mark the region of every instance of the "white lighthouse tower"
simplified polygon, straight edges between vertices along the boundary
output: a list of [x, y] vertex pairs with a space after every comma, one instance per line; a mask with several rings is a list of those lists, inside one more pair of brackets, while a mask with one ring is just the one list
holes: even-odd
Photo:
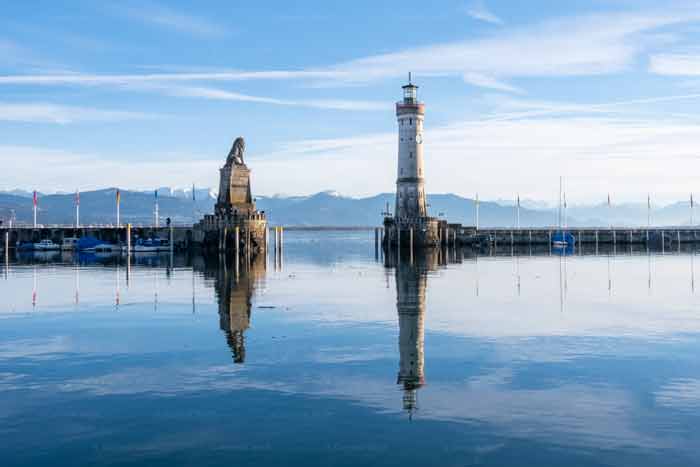
[[397, 221], [405, 221], [411, 219], [423, 218], [427, 216], [427, 212], [424, 181], [423, 134], [424, 104], [417, 101], [417, 86], [411, 83], [411, 74], [409, 73], [409, 83], [403, 86], [403, 100], [395, 105], [399, 132], [398, 151], [397, 184], [395, 214]]
[[435, 246], [440, 242], [441, 227], [445, 228], [447, 223], [428, 216], [426, 198], [423, 142], [424, 104], [417, 100], [417, 86], [413, 84], [409, 72], [409, 83], [403, 86], [403, 100], [396, 103], [396, 112], [398, 127], [398, 152], [396, 200], [394, 216], [385, 217], [384, 222], [385, 235], [384, 246], [395, 245], [401, 248]]

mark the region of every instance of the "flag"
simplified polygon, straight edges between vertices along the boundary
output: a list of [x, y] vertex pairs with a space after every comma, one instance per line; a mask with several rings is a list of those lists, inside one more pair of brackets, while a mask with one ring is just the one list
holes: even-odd
[[156, 190], [158, 189], [154, 190], [154, 195], [157, 202], [158, 196], [158, 190]]
[[607, 201], [608, 207], [612, 206], [611, 205], [611, 200], [610, 195], [608, 192]]
[[33, 204], [36, 208], [37, 204], [37, 192], [38, 191], [34, 190], [33, 195]]
[[563, 197], [563, 204], [565, 210], [567, 207], [566, 195], [564, 192]]
[[650, 196], [648, 193], [648, 209], [651, 209], [651, 205]]
[[120, 203], [120, 191], [118, 188], [116, 191], [116, 204], [119, 205]]
[[195, 185], [193, 183], [192, 188], [192, 200], [195, 201], [196, 201], [195, 189]]
[[76, 192], [75, 198], [75, 202], [76, 206], [79, 206], [80, 202], [80, 194], [78, 190]]
[[517, 198], [517, 206], [519, 209], [520, 205], [520, 198], [518, 193]]

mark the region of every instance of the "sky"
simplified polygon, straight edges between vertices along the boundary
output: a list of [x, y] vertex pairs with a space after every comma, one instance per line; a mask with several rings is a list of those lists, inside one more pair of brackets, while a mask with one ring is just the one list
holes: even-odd
[[253, 190], [256, 195], [305, 195], [328, 189], [356, 197], [395, 191], [397, 142], [394, 108], [410, 70], [426, 108], [424, 141], [427, 191], [490, 199], [524, 198], [550, 201], [558, 198], [559, 176], [564, 177], [569, 203], [593, 203], [607, 200], [646, 202], [648, 192], [658, 203], [685, 200], [700, 187], [700, 1], [587, 0], [513, 2], [509, 0], [237, 2], [226, 1], [1, 1], [0, 39], [0, 190], [19, 188], [46, 192], [84, 190], [117, 186], [128, 190], [158, 187], [217, 187], [219, 169], [237, 135], [246, 138], [246, 162], [253, 172]]

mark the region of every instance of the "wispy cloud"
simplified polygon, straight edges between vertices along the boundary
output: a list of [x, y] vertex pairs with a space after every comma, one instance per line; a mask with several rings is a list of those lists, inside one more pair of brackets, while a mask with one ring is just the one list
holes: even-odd
[[385, 110], [392, 105], [387, 102], [363, 101], [332, 99], [305, 99], [297, 100], [281, 99], [269, 97], [248, 95], [230, 91], [205, 87], [179, 87], [168, 87], [160, 88], [167, 94], [184, 97], [191, 97], [218, 100], [253, 102], [277, 105], [306, 107], [323, 109], [344, 110]]
[[[552, 20], [533, 25], [515, 28], [497, 36], [417, 47], [379, 55], [369, 56], [328, 66], [294, 70], [261, 70], [188, 73], [108, 74], [81, 73], [42, 75], [12, 75], [0, 76], [0, 84], [51, 85], [125, 85], [159, 82], [230, 81], [255, 80], [301, 80], [310, 85], [337, 86], [365, 84], [379, 80], [401, 78], [409, 69], [419, 76], [453, 76], [479, 86], [513, 92], [516, 88], [506, 83], [507, 79], [519, 77], [553, 77], [595, 75], [619, 72], [629, 68], [647, 51], [660, 42], [666, 44], [669, 38], [658, 34], [658, 30], [672, 25], [700, 20], [700, 9], [668, 9], [664, 11], [629, 12], [582, 16]], [[670, 69], [660, 57], [656, 57], [652, 70]]]
[[488, 9], [484, 1], [482, 0], [476, 0], [469, 5], [465, 8], [465, 12], [471, 17], [478, 20], [483, 21], [494, 24], [503, 24], [503, 20]]
[[523, 90], [490, 76], [479, 73], [468, 72], [463, 75], [464, 82], [480, 87], [493, 89], [501, 91], [517, 93], [522, 93]]
[[696, 76], [700, 75], [700, 54], [658, 54], [650, 56], [649, 67], [649, 71], [656, 74], [674, 76]]
[[358, 83], [403, 76], [407, 70], [412, 70], [419, 76], [423, 74], [436, 74], [462, 76], [469, 73], [482, 75], [501, 79], [513, 77], [550, 77], [596, 75], [623, 71], [633, 65], [640, 55], [659, 41], [667, 43], [668, 39], [654, 34], [658, 29], [676, 24], [700, 20], [700, 10], [671, 10], [664, 12], [655, 11], [582, 16], [548, 21], [534, 25], [514, 29], [494, 37], [432, 45], [358, 59], [334, 66], [331, 70], [344, 73], [338, 79]]
[[95, 86], [106, 85], [131, 85], [147, 83], [182, 82], [213, 81], [211, 82], [261, 80], [327, 79], [341, 79], [345, 73], [336, 71], [276, 70], [278, 71], [230, 71], [187, 73], [158, 73], [136, 74], [106, 74], [84, 73], [46, 74], [20, 75], [10, 75], [0, 76], [0, 84], [11, 85], [91, 85]]
[[161, 5], [149, 2], [140, 2], [136, 6], [120, 6], [116, 12], [145, 23], [200, 37], [211, 38], [223, 37], [226, 33], [225, 28], [205, 18], [183, 13]]
[[156, 115], [139, 112], [108, 110], [75, 106], [68, 106], [49, 103], [12, 103], [0, 102], [0, 121], [38, 123], [66, 124], [84, 122], [108, 122], [155, 118]]

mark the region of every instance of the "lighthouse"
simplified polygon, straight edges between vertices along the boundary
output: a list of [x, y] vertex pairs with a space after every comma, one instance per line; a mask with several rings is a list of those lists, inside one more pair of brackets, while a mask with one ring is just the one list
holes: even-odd
[[396, 103], [396, 113], [398, 128], [398, 154], [395, 208], [394, 215], [387, 213], [384, 219], [384, 247], [395, 246], [402, 248], [419, 248], [439, 245], [441, 232], [446, 228], [447, 223], [428, 216], [425, 187], [424, 140], [423, 136], [425, 105], [418, 101], [417, 93], [418, 87], [412, 82], [410, 72], [408, 83], [403, 86], [403, 99]]
[[427, 212], [424, 181], [423, 132], [424, 113], [425, 105], [417, 100], [417, 91], [418, 87], [411, 82], [411, 76], [409, 72], [409, 83], [403, 86], [403, 100], [396, 103], [396, 112], [398, 127], [398, 151], [397, 182], [395, 217], [402, 220], [427, 217]]

